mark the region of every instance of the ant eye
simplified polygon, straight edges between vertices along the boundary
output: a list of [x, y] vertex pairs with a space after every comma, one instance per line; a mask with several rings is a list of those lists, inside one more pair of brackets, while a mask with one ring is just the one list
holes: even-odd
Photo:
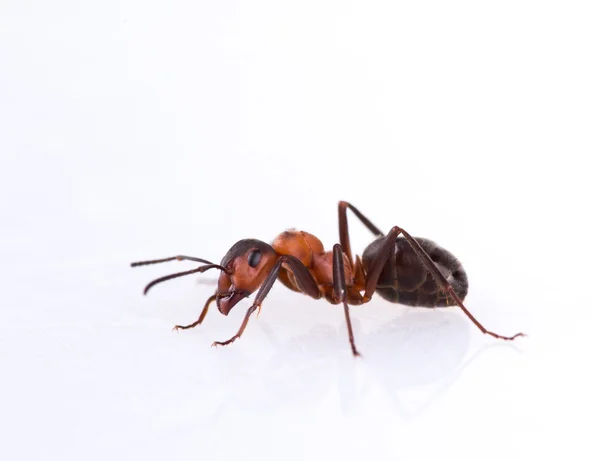
[[259, 263], [261, 258], [261, 254], [259, 250], [254, 250], [249, 253], [248, 258], [248, 263], [250, 267], [255, 268]]

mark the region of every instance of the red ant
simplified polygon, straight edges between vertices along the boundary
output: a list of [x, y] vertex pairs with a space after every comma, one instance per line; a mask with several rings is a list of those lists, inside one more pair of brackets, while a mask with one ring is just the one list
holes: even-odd
[[[131, 267], [180, 260], [187, 260], [205, 264], [195, 269], [164, 276], [153, 281], [145, 287], [144, 294], [157, 283], [215, 268], [221, 270], [216, 291], [206, 302], [198, 320], [188, 325], [175, 325], [175, 330], [192, 328], [202, 323], [212, 302], [216, 301], [218, 310], [225, 316], [241, 300], [259, 290], [238, 331], [233, 337], [223, 342], [215, 341], [212, 346], [229, 344], [241, 337], [253, 312], [259, 309], [277, 279], [290, 289], [318, 299], [323, 297], [332, 304], [343, 303], [350, 344], [354, 355], [360, 355], [355, 346], [348, 305], [360, 305], [370, 301], [375, 291], [388, 301], [407, 305], [433, 308], [457, 305], [482, 332], [499, 339], [512, 340], [525, 334], [521, 333], [510, 336], [503, 336], [487, 330], [462, 304], [468, 290], [468, 282], [465, 270], [459, 260], [447, 250], [424, 238], [414, 238], [403, 229], [395, 226], [385, 235], [353, 205], [341, 200], [338, 206], [340, 244], [335, 244], [332, 251], [325, 251], [323, 244], [317, 237], [305, 231], [289, 230], [277, 236], [271, 245], [256, 239], [244, 239], [233, 245], [218, 265], [196, 257], [182, 256], [132, 263]], [[362, 257], [353, 261], [348, 232], [347, 209], [351, 210], [358, 218], [377, 238], [365, 250]]]

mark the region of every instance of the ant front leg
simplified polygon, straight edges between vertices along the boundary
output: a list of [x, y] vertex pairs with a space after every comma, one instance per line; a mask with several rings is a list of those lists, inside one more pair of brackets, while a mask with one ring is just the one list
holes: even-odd
[[183, 326], [181, 325], [175, 325], [172, 329], [176, 331], [178, 330], [182, 330], [196, 327], [196, 326], [201, 324], [207, 314], [210, 304], [216, 300], [216, 294], [208, 298], [200, 315], [198, 319], [194, 322], [188, 325]]
[[213, 342], [212, 346], [223, 346], [231, 343], [240, 338], [244, 331], [253, 312], [259, 308], [271, 289], [278, 277], [284, 263], [293, 273], [296, 281], [301, 291], [315, 299], [321, 298], [321, 293], [315, 281], [310, 273], [300, 260], [290, 255], [282, 255], [277, 261], [269, 273], [259, 290], [252, 305], [248, 310], [238, 331], [233, 337], [226, 341], [222, 342], [217, 341]]
[[441, 291], [449, 295], [474, 324], [479, 328], [481, 332], [499, 339], [512, 340], [520, 336], [526, 336], [522, 333], [518, 333], [512, 336], [506, 336], [500, 335], [488, 330], [469, 312], [442, 273], [430, 257], [415, 239], [405, 230], [395, 226], [390, 231], [386, 237], [378, 253], [373, 260], [373, 266], [367, 276], [364, 297], [366, 301], [370, 300], [376, 290], [379, 277], [387, 260], [390, 258], [394, 251], [396, 238], [401, 234], [405, 237], [412, 249], [419, 258], [421, 262], [433, 277]]
[[348, 295], [344, 271], [343, 252], [342, 246], [339, 244], [335, 244], [333, 250], [333, 275], [334, 295], [337, 301], [341, 301], [344, 306], [344, 311], [351, 348], [354, 356], [362, 356], [357, 350], [355, 345], [353, 332], [349, 313], [348, 300]]

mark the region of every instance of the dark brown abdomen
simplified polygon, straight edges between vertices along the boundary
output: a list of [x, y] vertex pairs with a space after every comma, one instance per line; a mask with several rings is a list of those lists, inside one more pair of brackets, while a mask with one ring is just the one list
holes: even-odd
[[[443, 307], [455, 305], [454, 301], [441, 291], [405, 238], [399, 237], [396, 241], [395, 252], [387, 262], [378, 280], [377, 291], [382, 297], [389, 301], [411, 306], [428, 307]], [[415, 238], [437, 266], [445, 277], [451, 284], [458, 297], [462, 300], [466, 297], [468, 290], [468, 281], [466, 273], [460, 261], [448, 251], [428, 239], [420, 238]], [[383, 238], [379, 238], [370, 244], [363, 253], [363, 263], [368, 275], [374, 257], [383, 242]]]

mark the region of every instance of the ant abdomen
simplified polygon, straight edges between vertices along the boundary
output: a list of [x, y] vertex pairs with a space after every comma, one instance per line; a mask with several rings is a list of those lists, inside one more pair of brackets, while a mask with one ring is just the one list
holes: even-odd
[[[377, 293], [385, 299], [391, 302], [412, 306], [425, 307], [445, 307], [457, 304], [438, 285], [404, 237], [396, 238], [394, 254], [387, 261], [377, 283]], [[466, 273], [460, 261], [450, 252], [428, 239], [415, 237], [415, 239], [440, 270], [444, 277], [452, 287], [461, 301], [466, 297], [468, 290], [468, 281]], [[367, 247], [363, 254], [363, 264], [368, 274], [374, 258], [383, 242], [384, 238], [378, 238]]]

